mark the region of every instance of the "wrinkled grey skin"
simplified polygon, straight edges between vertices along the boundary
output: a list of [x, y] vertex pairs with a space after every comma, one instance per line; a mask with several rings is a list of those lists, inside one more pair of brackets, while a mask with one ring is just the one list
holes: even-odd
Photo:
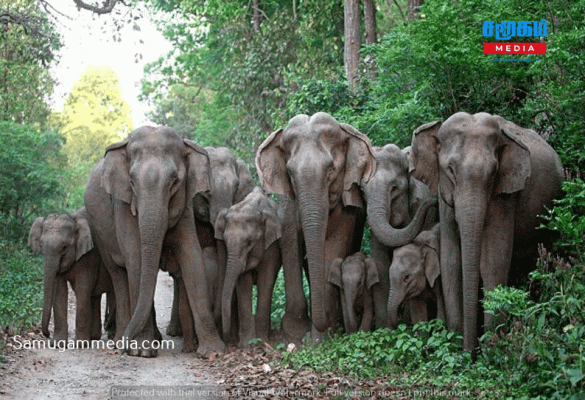
[[[184, 282], [199, 341], [198, 353], [205, 356], [213, 352], [221, 352], [226, 348], [215, 327], [208, 299], [202, 252], [197, 238], [192, 201], [194, 196], [211, 192], [210, 164], [207, 152], [190, 140], [184, 139], [170, 127], [141, 127], [130, 134], [126, 140], [109, 146], [104, 157], [96, 166], [90, 175], [85, 194], [85, 203], [91, 228], [101, 256], [112, 278], [116, 295], [117, 325], [125, 327], [123, 337], [127, 352], [131, 355], [150, 357], [156, 356], [157, 352], [150, 343], [154, 340], [155, 325], [151, 312], [161, 256], [165, 248], [171, 248]], [[132, 346], [131, 340], [136, 340], [138, 348]]]
[[359, 252], [347, 257], [344, 261], [340, 258], [335, 259], [332, 263], [329, 271], [328, 278], [329, 283], [339, 288], [341, 294], [341, 298], [344, 326], [346, 333], [351, 333], [356, 332], [358, 328], [364, 331], [370, 331], [372, 327], [374, 309], [373, 304], [372, 287], [376, 285], [379, 281], [378, 276], [378, 269], [373, 258], [366, 258], [363, 253]]
[[389, 270], [390, 282], [390, 290], [387, 307], [390, 327], [395, 329], [398, 324], [398, 316], [399, 310], [405, 303], [409, 302], [409, 310], [412, 323], [428, 320], [428, 304], [434, 301], [437, 305], [437, 317], [444, 320], [444, 307], [439, 276], [440, 272], [439, 257], [440, 253], [439, 242], [439, 223], [429, 231], [422, 231], [412, 242], [394, 250], [392, 263]]
[[45, 282], [42, 324], [42, 332], [47, 337], [51, 337], [48, 328], [52, 309], [55, 317], [54, 323], [55, 329], [53, 341], [66, 341], [68, 335], [67, 312], [68, 287], [67, 282], [71, 284], [76, 296], [76, 340], [100, 340], [102, 331], [101, 314], [101, 294], [106, 293], [113, 297], [113, 289], [110, 277], [102, 263], [97, 248], [94, 248], [91, 233], [86, 217], [85, 207], [71, 214], [51, 214], [45, 217], [36, 218], [31, 227], [28, 239], [28, 248], [43, 255]]
[[[239, 317], [239, 347], [247, 347], [250, 340], [257, 337], [268, 342], [270, 327], [271, 302], [274, 284], [281, 265], [281, 255], [280, 251], [281, 225], [278, 217], [275, 203], [264, 194], [258, 186], [242, 201], [219, 213], [216, 223], [216, 238], [224, 243], [227, 254], [227, 265], [222, 295], [222, 312], [224, 337], [229, 336], [232, 320], [232, 299], [235, 290], [237, 294], [237, 306]], [[256, 315], [252, 315], [252, 286], [255, 280], [258, 288], [257, 309]]]
[[[301, 114], [291, 119], [286, 128], [275, 131], [263, 142], [256, 154], [256, 166], [264, 191], [285, 197], [286, 207], [284, 214], [282, 240], [283, 264], [287, 297], [285, 314], [282, 321], [283, 332], [289, 340], [299, 343], [307, 331], [312, 330], [312, 340], [317, 344], [325, 334], [339, 323], [338, 294], [331, 290], [326, 280], [326, 272], [334, 258], [344, 258], [360, 249], [365, 219], [362, 214], [365, 204], [360, 188], [370, 177], [375, 169], [376, 161], [368, 138], [349, 125], [340, 123], [326, 113], [317, 113], [311, 116]], [[306, 255], [311, 294], [311, 320], [308, 319], [307, 305], [302, 288], [302, 266]]]
[[[536, 246], [538, 239], [539, 214], [561, 195], [562, 168], [557, 153], [535, 132], [518, 126], [498, 116], [482, 113], [472, 115], [461, 112], [453, 115], [442, 124], [438, 122], [423, 125], [415, 130], [412, 142], [412, 154], [413, 176], [428, 184], [432, 191], [440, 195], [441, 275], [445, 303], [446, 321], [448, 329], [463, 331], [465, 349], [474, 351], [477, 346], [477, 321], [479, 278], [483, 281], [484, 290], [492, 290], [499, 284], [506, 285], [514, 250], [524, 250]], [[489, 315], [485, 315], [486, 326], [491, 328], [492, 320]]]
[[[197, 234], [201, 248], [213, 247], [215, 255], [211, 254], [211, 250], [206, 250], [207, 257], [211, 259], [218, 271], [212, 275], [206, 274], [208, 285], [214, 291], [210, 295], [211, 306], [218, 329], [221, 330], [221, 285], [224, 279], [225, 269], [225, 253], [218, 249], [214, 239], [214, 225], [220, 210], [228, 208], [244, 199], [254, 188], [254, 183], [247, 166], [243, 161], [237, 158], [226, 147], [205, 147], [209, 156], [213, 185], [209, 195], [196, 195], [193, 201], [193, 205], [197, 227]], [[178, 311], [179, 307], [178, 301], [174, 300], [171, 316], [171, 321], [167, 329], [167, 334], [174, 336], [180, 336], [182, 332]], [[175, 294], [179, 293], [175, 282]]]
[[376, 262], [380, 284], [373, 287], [375, 323], [375, 328], [388, 326], [387, 305], [390, 283], [388, 273], [388, 268], [392, 260], [392, 252], [394, 248], [401, 246], [412, 241], [422, 229], [430, 229], [438, 220], [438, 211], [436, 207], [437, 201], [426, 185], [410, 176], [409, 171], [408, 155], [409, 147], [402, 152], [395, 144], [389, 144], [382, 147], [374, 147], [377, 163], [376, 171], [364, 187], [363, 191], [367, 202], [367, 218], [372, 231], [371, 245], [372, 255]]

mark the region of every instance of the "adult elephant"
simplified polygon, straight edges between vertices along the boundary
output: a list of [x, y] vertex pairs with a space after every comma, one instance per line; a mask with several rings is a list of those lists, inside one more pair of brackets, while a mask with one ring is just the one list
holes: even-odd
[[[215, 241], [215, 223], [220, 210], [227, 209], [243, 200], [255, 187], [252, 177], [246, 164], [241, 160], [237, 158], [225, 147], [209, 147], [205, 148], [209, 157], [213, 184], [210, 193], [203, 193], [194, 197], [193, 204], [197, 228], [197, 234], [201, 248], [213, 247], [213, 250], [205, 250], [210, 257], [216, 259], [217, 272], [211, 275], [207, 274], [208, 282], [208, 287], [212, 288], [210, 299], [215, 321], [219, 329], [221, 321], [221, 293], [226, 265], [226, 257], [224, 245]], [[175, 298], [172, 309], [171, 320], [167, 329], [167, 334], [174, 336], [180, 336], [182, 332], [178, 311], [179, 307], [179, 294], [178, 285], [175, 280]], [[213, 277], [213, 281], [208, 280]]]
[[301, 268], [306, 253], [311, 295], [311, 316], [313, 327], [313, 341], [318, 342], [323, 335], [338, 323], [338, 293], [331, 293], [325, 274], [334, 258], [342, 258], [359, 251], [365, 220], [362, 210], [365, 206], [360, 188], [370, 177], [375, 169], [376, 161], [369, 139], [350, 125], [339, 123], [328, 114], [320, 112], [313, 115], [297, 115], [290, 120], [286, 128], [275, 131], [263, 143], [256, 153], [256, 164], [258, 173], [265, 191], [285, 196], [288, 200], [284, 213], [282, 239], [283, 265], [286, 289], [286, 310], [282, 320], [282, 330], [290, 338], [298, 343], [310, 328], [310, 322], [307, 315], [307, 306], [302, 287]]
[[[485, 113], [471, 114], [460, 112], [453, 115], [443, 123], [435, 122], [417, 128], [412, 138], [412, 153], [413, 175], [429, 185], [432, 191], [438, 191], [440, 196], [440, 211], [441, 275], [448, 329], [463, 331], [465, 349], [474, 350], [478, 344], [477, 333], [478, 290], [480, 276], [485, 290], [494, 289], [499, 283], [506, 286], [514, 250], [525, 252], [527, 248], [534, 247], [539, 239], [539, 214], [561, 194], [562, 168], [557, 153], [534, 131], [522, 128], [498, 116]], [[485, 315], [486, 327], [491, 325], [491, 317]]]
[[157, 352], [153, 347], [154, 324], [151, 312], [162, 248], [172, 248], [176, 264], [180, 267], [198, 335], [199, 343], [198, 352], [203, 355], [224, 350], [224, 345], [219, 336], [212, 317], [208, 300], [203, 261], [197, 236], [191, 200], [197, 193], [208, 193], [211, 189], [209, 158], [205, 150], [190, 140], [184, 139], [173, 129], [165, 126], [156, 128], [145, 126], [133, 131], [126, 140], [109, 146], [104, 157], [91, 172], [85, 193], [85, 201], [89, 222], [103, 260], [113, 279], [117, 311], [121, 310], [122, 319], [125, 329], [123, 334], [126, 350], [132, 355], [147, 357], [156, 356]]
[[436, 208], [430, 208], [437, 204], [436, 196], [432, 194], [428, 186], [410, 176], [408, 156], [409, 148], [402, 150], [394, 144], [388, 144], [382, 147], [374, 147], [377, 164], [375, 172], [368, 182], [362, 187], [367, 203], [367, 218], [372, 231], [371, 246], [371, 254], [377, 265], [379, 284], [372, 287], [374, 307], [374, 328], [388, 326], [389, 322], [387, 311], [388, 294], [390, 290], [389, 267], [392, 261], [392, 255], [393, 249], [404, 245], [410, 242], [424, 229], [430, 229], [438, 220], [438, 212]]

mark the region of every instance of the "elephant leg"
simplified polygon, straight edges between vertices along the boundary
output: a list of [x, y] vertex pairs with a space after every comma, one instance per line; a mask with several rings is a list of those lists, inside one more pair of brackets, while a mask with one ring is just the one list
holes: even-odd
[[183, 215], [173, 232], [167, 235], [168, 245], [174, 246], [177, 261], [180, 265], [182, 277], [186, 290], [199, 343], [197, 353], [205, 357], [212, 353], [225, 351], [225, 345], [220, 337], [212, 315], [205, 275], [205, 271], [201, 249], [196, 234], [193, 212], [190, 208]]
[[269, 338], [270, 331], [272, 296], [274, 287], [281, 261], [280, 258], [280, 251], [278, 243], [273, 243], [265, 253], [263, 262], [258, 270], [257, 284], [258, 288], [257, 311], [255, 316], [256, 336], [267, 342]]
[[115, 337], [116, 329], [116, 304], [115, 295], [112, 289], [112, 291], [106, 293], [106, 297], [107, 299], [106, 304], [107, 304], [104, 324], [108, 339], [112, 339]]
[[[483, 281], [484, 291], [494, 290], [499, 284], [507, 286], [508, 278], [513, 252], [515, 209], [515, 198], [496, 197], [490, 204], [486, 218], [486, 224], [482, 244], [482, 250], [480, 264], [480, 269], [481, 277]], [[494, 317], [485, 313], [484, 318], [485, 327], [488, 329], [494, 329]]]
[[54, 323], [54, 331], [52, 340], [56, 342], [62, 341], [66, 341], [68, 337], [68, 324], [67, 320], [68, 302], [68, 287], [67, 280], [62, 275], [57, 275], [55, 279], [55, 297], [53, 305]]
[[445, 313], [445, 307], [441, 285], [440, 281], [437, 281], [432, 289], [435, 294], [435, 295], [437, 302], [437, 319], [443, 320], [444, 322], [446, 318]]
[[297, 213], [297, 207], [295, 201], [291, 200], [282, 200], [287, 202], [286, 208], [282, 225], [282, 238], [281, 236], [282, 249], [283, 271], [285, 283], [286, 307], [281, 323], [283, 333], [288, 341], [300, 344], [306, 333], [309, 332], [311, 325], [308, 315], [308, 308], [303, 289], [302, 278], [302, 261], [304, 257], [301, 253], [301, 244], [302, 236], [299, 228], [300, 224]]
[[241, 275], [236, 286], [236, 290], [238, 302], [239, 332], [239, 347], [248, 347], [250, 340], [254, 339], [256, 330], [255, 327], [255, 320], [252, 311], [252, 298], [253, 276], [250, 270]]
[[463, 298], [461, 249], [459, 235], [457, 225], [455, 219], [455, 210], [449, 206], [439, 196], [440, 226], [440, 237], [441, 255], [440, 259], [441, 279], [446, 317], [446, 325], [449, 330], [463, 332]]
[[90, 335], [91, 340], [100, 340], [102, 332], [101, 309], [101, 295], [96, 296], [91, 296], [91, 313], [92, 311], [91, 320], [91, 337]]
[[388, 248], [384, 245], [372, 234], [371, 241], [371, 252], [372, 256], [376, 262], [377, 272], [378, 270], [379, 283], [372, 287], [373, 304], [375, 321], [374, 322], [374, 328], [388, 327], [389, 323], [387, 307], [388, 297], [390, 289], [389, 272], [389, 268], [391, 264], [391, 254]]
[[115, 323], [116, 329], [114, 339], [117, 342], [121, 340], [124, 332], [130, 320], [130, 306], [128, 282], [128, 278], [126, 270], [114, 264], [112, 260], [103, 260], [112, 279], [112, 283], [114, 288], [115, 308]]
[[372, 328], [374, 311], [373, 300], [373, 293], [369, 292], [365, 294], [364, 301], [364, 309], [360, 326], [360, 329], [364, 331], [370, 331]]
[[182, 352], [194, 352], [197, 347], [197, 340], [195, 334], [195, 330], [193, 318], [190, 307], [186, 289], [183, 280], [179, 278], [174, 281], [179, 289], [178, 304], [179, 302], [178, 311], [181, 325], [183, 328], [183, 345]]
[[177, 279], [173, 277], [173, 300], [171, 312], [171, 316], [169, 324], [165, 333], [170, 336], [181, 336], [183, 335], [180, 317], [179, 316], [179, 284], [177, 283]]
[[[354, 240], [353, 235], [357, 226], [357, 215], [356, 210], [339, 205], [330, 215], [325, 243], [325, 267], [323, 273], [330, 270], [333, 260], [337, 258], [346, 259], [351, 253]], [[341, 319], [340, 312], [341, 310], [339, 292], [338, 288], [333, 285], [327, 285], [327, 289], [325, 298], [328, 304], [325, 307], [329, 330], [335, 330]], [[327, 332], [313, 332], [323, 336]], [[315, 341], [315, 336], [312, 341]]]
[[93, 318], [94, 318], [92, 298], [92, 291], [88, 285], [87, 278], [86, 276], [80, 276], [76, 281], [73, 286], [76, 297], [76, 318], [75, 335], [77, 341], [88, 341], [88, 346], [93, 330]]

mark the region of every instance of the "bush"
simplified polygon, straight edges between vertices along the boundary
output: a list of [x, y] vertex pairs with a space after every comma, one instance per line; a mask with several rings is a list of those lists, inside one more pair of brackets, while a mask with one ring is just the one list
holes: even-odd
[[17, 330], [28, 328], [31, 324], [39, 321], [42, 310], [43, 292], [43, 278], [44, 274], [41, 256], [34, 255], [22, 245], [4, 241], [0, 241], [0, 259], [4, 260], [0, 267], [0, 327], [10, 326]]
[[541, 226], [547, 228], [559, 233], [561, 237], [554, 243], [554, 249], [560, 251], [562, 255], [576, 257], [584, 261], [585, 250], [584, 246], [585, 240], [585, 183], [580, 178], [574, 181], [565, 181], [563, 184], [563, 189], [566, 194], [565, 197], [554, 202], [554, 207], [547, 212], [543, 217], [547, 224]]

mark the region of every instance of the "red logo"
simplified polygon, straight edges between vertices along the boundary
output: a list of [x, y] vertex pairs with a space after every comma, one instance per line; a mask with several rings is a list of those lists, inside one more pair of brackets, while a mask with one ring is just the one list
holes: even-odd
[[484, 43], [484, 54], [495, 54], [499, 55], [518, 54], [526, 55], [539, 54], [546, 54], [546, 43], [541, 42], [539, 43], [501, 43]]

